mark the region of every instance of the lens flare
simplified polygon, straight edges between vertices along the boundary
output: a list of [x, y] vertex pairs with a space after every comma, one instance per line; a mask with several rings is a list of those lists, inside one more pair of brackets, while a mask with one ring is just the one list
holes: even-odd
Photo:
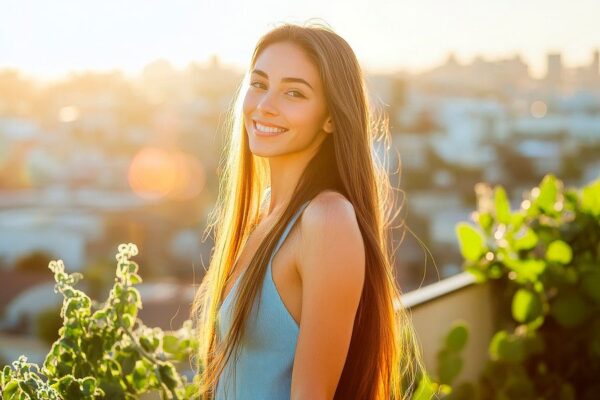
[[58, 115], [58, 119], [62, 122], [72, 122], [78, 119], [80, 113], [78, 108], [74, 106], [65, 106], [60, 108]]
[[148, 147], [139, 151], [134, 157], [129, 167], [128, 178], [129, 184], [134, 193], [143, 198], [152, 199], [168, 198], [174, 200], [190, 200], [199, 194], [205, 185], [205, 174], [203, 166], [196, 157], [180, 151], [169, 151], [158, 148]]

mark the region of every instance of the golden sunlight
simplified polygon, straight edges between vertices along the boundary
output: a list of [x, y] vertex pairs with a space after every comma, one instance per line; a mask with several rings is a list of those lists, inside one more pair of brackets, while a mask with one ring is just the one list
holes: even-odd
[[79, 110], [77, 107], [73, 106], [65, 106], [60, 108], [58, 115], [59, 120], [62, 122], [72, 122], [78, 119], [79, 117]]
[[131, 188], [139, 197], [154, 199], [165, 197], [174, 200], [189, 200], [198, 195], [204, 187], [205, 179], [204, 168], [198, 159], [181, 151], [172, 152], [152, 147], [146, 147], [138, 152], [133, 158], [129, 168], [128, 179]]

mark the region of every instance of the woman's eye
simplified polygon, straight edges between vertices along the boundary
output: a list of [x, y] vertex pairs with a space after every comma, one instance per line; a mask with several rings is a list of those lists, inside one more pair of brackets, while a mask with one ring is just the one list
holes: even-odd
[[296, 93], [298, 94], [291, 97], [304, 97], [299, 91], [295, 90], [291, 90], [287, 92], [290, 93]]
[[[262, 83], [257, 81], [253, 82], [251, 82], [250, 85], [252, 87], [264, 89], [267, 86]], [[293, 93], [295, 94], [291, 97], [303, 98], [305, 97], [302, 93], [296, 90], [291, 90], [285, 93]]]
[[254, 85], [261, 85], [265, 86], [260, 82], [252, 82], [250, 85], [254, 87], [258, 87], [256, 86]]

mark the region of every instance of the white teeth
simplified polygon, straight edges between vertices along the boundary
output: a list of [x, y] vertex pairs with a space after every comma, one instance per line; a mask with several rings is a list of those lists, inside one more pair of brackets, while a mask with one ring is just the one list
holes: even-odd
[[261, 124], [257, 122], [255, 122], [256, 127], [259, 131], [267, 133], [277, 133], [286, 131], [288, 129], [279, 128], [275, 128], [266, 126]]

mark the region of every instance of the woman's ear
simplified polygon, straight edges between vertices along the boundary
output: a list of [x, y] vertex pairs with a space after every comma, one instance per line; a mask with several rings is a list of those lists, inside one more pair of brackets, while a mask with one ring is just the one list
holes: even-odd
[[327, 133], [330, 134], [334, 132], [335, 128], [332, 120], [331, 117], [328, 117], [323, 126], [323, 130]]

